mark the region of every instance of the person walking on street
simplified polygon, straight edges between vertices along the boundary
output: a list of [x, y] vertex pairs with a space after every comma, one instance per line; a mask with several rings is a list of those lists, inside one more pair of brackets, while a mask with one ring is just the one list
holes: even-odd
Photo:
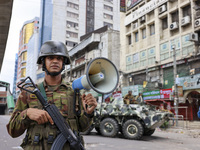
[[[70, 64], [70, 60], [68, 55], [66, 46], [62, 42], [54, 41], [47, 41], [42, 45], [37, 62], [37, 64], [41, 64], [44, 72], [45, 70], [45, 75], [44, 80], [41, 84], [44, 88], [47, 98], [48, 103], [56, 105], [62, 115], [73, 131], [76, 131], [77, 133], [85, 131], [92, 123], [94, 110], [97, 106], [97, 102], [95, 98], [90, 94], [80, 96], [82, 100], [74, 106], [73, 99], [74, 92], [72, 88], [70, 83], [66, 83], [62, 77], [60, 73], [64, 70], [65, 66]], [[26, 131], [26, 135], [21, 145], [23, 149], [27, 150], [34, 149], [47, 150], [51, 149], [52, 144], [59, 132], [48, 112], [43, 109], [41, 104], [35, 95], [28, 92], [22, 90], [18, 98], [15, 108], [8, 124], [7, 125], [7, 130], [10, 135], [14, 138], [20, 136]], [[68, 142], [63, 147], [64, 150], [70, 150], [70, 146]], [[74, 110], [78, 109], [82, 109], [80, 115], [77, 115]], [[85, 107], [86, 104], [91, 107]], [[84, 145], [84, 141], [82, 137], [82, 142]]]

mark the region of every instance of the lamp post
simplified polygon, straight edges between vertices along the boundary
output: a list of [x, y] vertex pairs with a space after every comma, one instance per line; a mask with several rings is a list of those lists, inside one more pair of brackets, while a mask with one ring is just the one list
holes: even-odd
[[[172, 46], [173, 52], [173, 64], [174, 78], [174, 102], [176, 117], [178, 114], [178, 106], [179, 104], [178, 93], [176, 81], [177, 76], [177, 72], [176, 59], [176, 54], [175, 45]], [[178, 118], [176, 118], [176, 126], [178, 126]]]

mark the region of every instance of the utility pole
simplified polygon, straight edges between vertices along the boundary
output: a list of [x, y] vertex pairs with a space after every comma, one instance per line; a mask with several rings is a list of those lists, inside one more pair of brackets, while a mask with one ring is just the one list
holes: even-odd
[[[173, 64], [174, 78], [174, 104], [176, 117], [178, 114], [178, 104], [179, 106], [178, 91], [176, 81], [177, 76], [177, 72], [176, 59], [176, 52], [175, 45], [172, 46], [173, 52]], [[176, 126], [178, 126], [178, 118], [176, 118]]]

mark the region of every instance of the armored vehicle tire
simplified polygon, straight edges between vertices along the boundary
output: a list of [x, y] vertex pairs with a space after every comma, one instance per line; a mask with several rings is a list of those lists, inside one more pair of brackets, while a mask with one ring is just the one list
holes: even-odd
[[82, 135], [86, 135], [90, 134], [90, 133], [93, 129], [94, 128], [92, 124], [86, 131], [82, 132], [79, 133]]
[[144, 133], [145, 136], [151, 136], [155, 131], [155, 129], [150, 129], [152, 130], [145, 130]]
[[139, 121], [134, 119], [129, 119], [131, 120], [127, 120], [123, 125], [122, 128], [122, 132], [125, 138], [129, 139], [138, 140], [143, 136], [144, 130], [143, 126], [142, 125]]
[[101, 120], [100, 127], [100, 132], [103, 136], [112, 137], [116, 136], [119, 130], [119, 127], [117, 121], [112, 118], [105, 118], [102, 122]]

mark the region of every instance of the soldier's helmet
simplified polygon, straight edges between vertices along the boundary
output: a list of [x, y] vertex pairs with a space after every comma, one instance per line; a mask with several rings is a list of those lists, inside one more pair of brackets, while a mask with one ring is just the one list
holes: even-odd
[[41, 47], [39, 55], [37, 60], [37, 64], [42, 64], [42, 58], [46, 56], [52, 56], [56, 55], [59, 56], [63, 56], [64, 58], [64, 63], [65, 65], [70, 64], [69, 56], [67, 50], [66, 46], [64, 45], [65, 44], [59, 41], [46, 41]]

